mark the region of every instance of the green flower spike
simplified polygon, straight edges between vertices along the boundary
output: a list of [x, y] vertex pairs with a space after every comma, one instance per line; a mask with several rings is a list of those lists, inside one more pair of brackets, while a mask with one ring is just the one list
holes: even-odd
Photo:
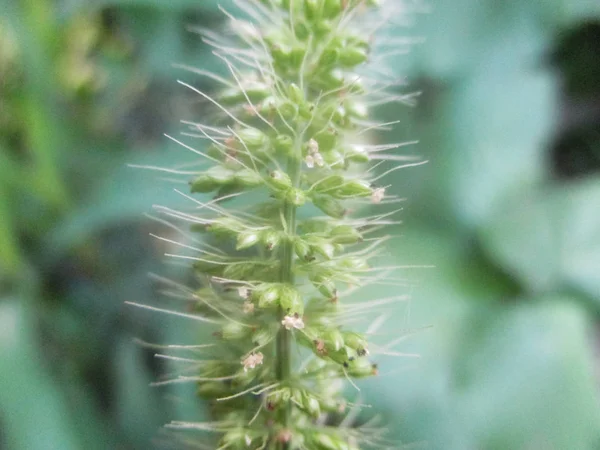
[[[193, 313], [173, 313], [198, 320], [214, 328], [215, 345], [205, 348], [205, 360], [196, 362], [197, 376], [183, 376], [172, 382], [198, 382], [198, 395], [208, 402], [213, 420], [209, 423], [172, 422], [170, 428], [212, 431], [220, 436], [217, 449], [354, 450], [376, 446], [391, 448], [381, 439], [382, 431], [348, 426], [349, 404], [343, 397], [343, 382], [376, 375], [378, 369], [371, 357], [390, 352], [390, 345], [370, 345], [367, 334], [348, 329], [348, 324], [359, 322], [394, 301], [366, 299], [363, 303], [345, 303], [347, 293], [384, 279], [393, 268], [374, 265], [374, 258], [383, 251], [386, 240], [374, 233], [391, 222], [389, 213], [361, 218], [356, 214], [364, 206], [396, 202], [379, 181], [394, 170], [419, 163], [403, 163], [376, 177], [363, 163], [387, 160], [404, 162], [406, 158], [384, 153], [402, 144], [370, 145], [365, 141], [368, 131], [385, 129], [387, 125], [368, 120], [368, 106], [407, 100], [389, 90], [398, 83], [390, 78], [380, 58], [374, 71], [368, 72], [369, 62], [378, 59], [378, 50], [373, 47], [374, 33], [384, 21], [407, 11], [400, 1], [391, 1], [399, 11], [381, 11], [374, 0], [235, 0], [243, 20], [227, 12], [235, 40], [210, 33], [206, 40], [231, 73], [229, 78], [208, 74], [224, 86], [215, 99], [190, 85], [181, 83], [214, 107], [212, 124], [185, 123], [209, 145], [203, 153], [173, 138], [180, 146], [205, 156], [211, 166], [196, 175], [189, 185], [201, 214], [179, 212], [162, 206], [159, 210], [170, 218], [192, 224], [192, 230], [201, 234], [197, 245], [179, 244], [195, 253], [179, 256], [191, 261], [203, 285], [196, 291], [181, 287], [182, 295], [194, 302]], [[383, 49], [382, 55], [394, 53]]]

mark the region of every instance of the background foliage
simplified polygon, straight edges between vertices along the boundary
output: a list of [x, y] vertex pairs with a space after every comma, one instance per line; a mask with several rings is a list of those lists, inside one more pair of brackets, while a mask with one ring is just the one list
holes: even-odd
[[[589, 0], [518, 2], [432, 0], [410, 27], [393, 27], [387, 34], [425, 38], [409, 55], [388, 59], [393, 70], [408, 77], [411, 89], [421, 91], [417, 107], [393, 106], [378, 111], [383, 120], [403, 120], [389, 139], [420, 140], [405, 151], [429, 158], [429, 165], [395, 173], [393, 192], [408, 198], [389, 259], [412, 265], [435, 265], [434, 269], [405, 272], [412, 301], [389, 320], [383, 332], [397, 335], [399, 329], [416, 330], [401, 346], [402, 351], [421, 353], [421, 360], [383, 359], [380, 379], [363, 383], [363, 393], [376, 410], [383, 411], [394, 437], [406, 442], [425, 442], [433, 449], [592, 449], [600, 447], [600, 406], [598, 395], [598, 326], [600, 311], [600, 2]], [[154, 203], [178, 204], [168, 183], [147, 172], [131, 169], [127, 163], [163, 166], [186, 161], [191, 157], [168, 143], [161, 133], [177, 128], [179, 119], [201, 117], [202, 106], [174, 83], [178, 77], [210, 90], [208, 82], [171, 66], [180, 63], [222, 71], [189, 25], [220, 27], [221, 15], [214, 0], [18, 0], [0, 1], [0, 447], [10, 449], [99, 449], [186, 448], [184, 443], [171, 441], [159, 427], [171, 419], [194, 420], [203, 416], [202, 406], [194, 399], [193, 388], [148, 388], [148, 384], [171, 369], [133, 338], [167, 343], [201, 338], [202, 332], [164, 317], [126, 308], [123, 302], [158, 303], [163, 300], [148, 273], [181, 274], [180, 268], [163, 264], [163, 247], [147, 236], [156, 226], [143, 216]], [[382, 288], [377, 294], [388, 297], [394, 288]]]

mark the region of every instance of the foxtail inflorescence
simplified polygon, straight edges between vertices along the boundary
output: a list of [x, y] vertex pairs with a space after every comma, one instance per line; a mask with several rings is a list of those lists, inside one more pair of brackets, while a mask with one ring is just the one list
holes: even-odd
[[368, 106], [403, 99], [386, 90], [396, 83], [382, 66], [370, 73], [361, 68], [372, 58], [372, 40], [376, 29], [383, 23], [376, 0], [252, 0], [236, 2], [245, 19], [229, 16], [234, 37], [205, 32], [205, 41], [211, 44], [230, 72], [228, 79], [196, 69], [225, 86], [215, 99], [183, 82], [216, 112], [210, 125], [189, 122], [187, 135], [207, 139], [210, 144], [205, 154], [180, 141], [176, 142], [206, 157], [211, 165], [190, 182], [192, 194], [217, 194], [208, 203], [191, 196], [203, 211], [199, 216], [162, 208], [167, 215], [192, 223], [192, 229], [204, 235], [200, 254], [187, 256], [203, 283], [199, 289], [186, 291], [194, 301], [196, 317], [214, 327], [215, 343], [195, 376], [181, 377], [198, 383], [198, 394], [209, 402], [213, 421], [205, 424], [173, 422], [170, 427], [206, 430], [221, 433], [218, 449], [274, 449], [353, 450], [378, 443], [381, 435], [373, 427], [353, 428], [347, 415], [356, 406], [342, 397], [345, 382], [378, 374], [366, 335], [350, 328], [372, 308], [393, 302], [400, 297], [367, 303], [345, 304], [346, 294], [385, 279], [390, 267], [372, 267], [370, 261], [382, 250], [385, 239], [376, 232], [391, 221], [388, 213], [358, 218], [356, 212], [365, 204], [394, 203], [380, 179], [395, 168], [378, 176], [363, 166], [371, 161], [405, 160], [382, 152], [401, 145], [368, 145], [367, 132], [388, 126], [368, 120]]

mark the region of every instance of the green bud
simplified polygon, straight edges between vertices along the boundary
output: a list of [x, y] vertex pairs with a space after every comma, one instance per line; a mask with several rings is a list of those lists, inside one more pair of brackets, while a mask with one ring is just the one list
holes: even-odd
[[227, 184], [233, 183], [235, 174], [232, 171], [221, 166], [214, 166], [194, 180], [191, 184], [191, 193], [202, 193], [211, 192]]
[[333, 31], [334, 30], [334, 26], [330, 20], [319, 20], [315, 25], [314, 32], [317, 37], [321, 37], [327, 35]]
[[329, 19], [332, 19], [338, 16], [342, 11], [342, 6], [341, 4], [342, 0], [324, 0], [323, 16]]
[[327, 298], [333, 301], [337, 301], [337, 290], [334, 282], [322, 276], [311, 277], [311, 280], [320, 293]]
[[206, 398], [216, 398], [224, 396], [229, 394], [229, 390], [225, 384], [221, 382], [211, 381], [213, 382], [204, 382], [199, 384], [197, 392], [199, 396]]
[[275, 150], [283, 154], [288, 155], [292, 153], [294, 144], [293, 138], [288, 135], [278, 135], [275, 139], [273, 143]]
[[243, 128], [237, 132], [240, 140], [251, 150], [257, 150], [265, 147], [268, 142], [267, 136], [261, 131], [255, 128]]
[[310, 36], [312, 32], [308, 25], [305, 21], [300, 21], [295, 24], [294, 32], [295, 31], [296, 36], [299, 40], [304, 41]]
[[[321, 132], [313, 137], [317, 141], [319, 145], [319, 150], [321, 153], [330, 151], [334, 148], [337, 143], [338, 138], [336, 130], [330, 129]], [[327, 115], [326, 120], [330, 119]]]
[[328, 350], [332, 352], [337, 352], [343, 349], [344, 345], [344, 338], [341, 332], [337, 329], [330, 329], [321, 335], [321, 338], [324, 340]]
[[292, 68], [296, 69], [300, 68], [306, 52], [307, 51], [306, 47], [302, 46], [296, 46], [291, 49], [289, 61]]
[[286, 201], [296, 206], [300, 206], [304, 205], [306, 201], [306, 197], [304, 193], [301, 189], [291, 188], [286, 193], [285, 197]]
[[262, 232], [261, 240], [264, 243], [268, 250], [272, 250], [277, 247], [280, 243], [282, 238], [281, 234], [275, 231], [271, 230], [267, 230]]
[[239, 229], [243, 228], [242, 227], [241, 223], [234, 219], [229, 217], [222, 217], [208, 226], [206, 229], [217, 237], [226, 237], [237, 234]]
[[283, 117], [285, 119], [289, 121], [295, 119], [298, 113], [298, 106], [294, 103], [287, 101], [285, 101], [278, 105], [279, 112]]
[[266, 403], [267, 410], [272, 411], [276, 409], [282, 405], [283, 403], [283, 394], [282, 390], [276, 390], [278, 391], [271, 392], [266, 396], [266, 400], [265, 405]]
[[331, 225], [324, 220], [306, 220], [299, 224], [298, 228], [303, 234], [328, 233], [330, 232], [332, 228]]
[[336, 198], [342, 198], [367, 197], [372, 196], [373, 190], [368, 182], [359, 180], [348, 180], [343, 184], [336, 190], [334, 191]]
[[244, 187], [255, 187], [261, 185], [264, 181], [260, 174], [252, 170], [248, 169], [243, 169], [236, 172], [234, 177], [235, 181], [240, 185]]
[[280, 307], [290, 315], [298, 314], [301, 317], [304, 311], [304, 306], [302, 298], [300, 294], [293, 286], [289, 285], [283, 285], [280, 292], [279, 303]]
[[332, 259], [334, 256], [335, 249], [333, 245], [325, 239], [312, 237], [309, 236], [307, 239], [307, 242], [310, 246], [312, 251], [318, 253], [327, 259]]
[[259, 308], [273, 308], [279, 306], [279, 300], [281, 293], [282, 285], [274, 283], [265, 283], [253, 290], [252, 297], [258, 304]]
[[346, 257], [339, 260], [338, 263], [339, 268], [344, 269], [348, 272], [368, 270], [369, 266], [366, 260], [362, 258], [358, 257]]
[[272, 341], [275, 337], [275, 333], [270, 329], [262, 327], [253, 333], [252, 338], [252, 342], [257, 346], [262, 346], [267, 344]]
[[273, 185], [277, 188], [286, 190], [292, 187], [292, 183], [290, 177], [286, 173], [276, 170], [270, 173], [270, 180]]
[[345, 104], [345, 108], [349, 116], [360, 119], [366, 119], [368, 116], [368, 108], [364, 103], [355, 101], [346, 101]]
[[262, 271], [273, 270], [267, 266], [263, 264], [258, 264], [252, 261], [248, 261], [224, 266], [223, 275], [226, 278], [237, 280], [244, 280], [253, 279], [257, 278], [257, 274]]
[[338, 244], [354, 244], [362, 241], [363, 239], [362, 235], [354, 227], [347, 225], [338, 225], [331, 230], [330, 236], [333, 243]]
[[356, 351], [359, 356], [363, 356], [367, 353], [367, 349], [368, 345], [366, 340], [363, 335], [353, 332], [342, 332], [345, 345]]
[[207, 175], [201, 175], [191, 182], [191, 193], [206, 193], [214, 191], [221, 187], [221, 184], [216, 182]]
[[360, 163], [365, 163], [369, 162], [369, 156], [364, 147], [360, 146], [353, 146], [346, 151], [346, 159], [351, 162]]
[[311, 249], [309, 245], [305, 242], [299, 238], [295, 240], [294, 245], [294, 250], [296, 254], [300, 259], [304, 260], [308, 259], [311, 253]]
[[290, 59], [291, 49], [289, 46], [283, 45], [279, 43], [274, 43], [271, 48], [271, 54], [273, 58], [275, 65], [283, 66], [287, 66]]
[[315, 450], [341, 450], [344, 448], [341, 446], [345, 445], [344, 441], [339, 437], [335, 435], [322, 433], [315, 433], [317, 434], [313, 437], [315, 445]]
[[356, 358], [348, 363], [347, 371], [350, 376], [358, 378], [363, 378], [372, 376], [377, 375], [377, 366], [371, 363], [368, 359], [364, 358]]
[[221, 329], [221, 335], [224, 340], [235, 340], [244, 339], [249, 336], [250, 328], [246, 327], [241, 324], [237, 322], [226, 322]]
[[291, 83], [288, 89], [288, 94], [291, 101], [297, 105], [301, 105], [305, 102], [305, 98], [304, 93], [297, 84], [293, 83]]
[[305, 391], [302, 396], [302, 403], [303, 407], [312, 417], [316, 417], [320, 416], [321, 412], [320, 404], [318, 400], [307, 392]]
[[227, 106], [230, 105], [235, 105], [247, 102], [246, 95], [254, 105], [267, 97], [271, 92], [270, 88], [267, 84], [255, 81], [250, 83], [248, 83], [244, 86], [245, 96], [243, 91], [237, 87], [227, 89], [223, 91], [219, 97], [220, 103]]
[[305, 0], [303, 3], [304, 9], [304, 13], [307, 20], [311, 21], [317, 18], [320, 12], [321, 6], [321, 0]]
[[319, 59], [319, 66], [323, 68], [332, 66], [338, 61], [339, 57], [339, 50], [335, 48], [326, 48], [322, 53]]
[[313, 204], [323, 212], [333, 218], [338, 219], [343, 218], [346, 213], [346, 209], [338, 202], [329, 195], [313, 195], [312, 198]]
[[318, 193], [331, 192], [338, 189], [345, 183], [345, 179], [343, 176], [336, 174], [332, 174], [318, 181], [313, 188], [314, 191]]
[[259, 242], [260, 236], [259, 232], [253, 231], [243, 232], [239, 233], [237, 239], [236, 250], [242, 250], [253, 246]]
[[247, 437], [250, 439], [247, 431], [243, 429], [235, 429], [235, 428], [225, 432], [220, 442], [220, 446], [227, 447], [236, 446], [237, 449], [239, 445], [243, 448], [248, 447], [247, 441]]

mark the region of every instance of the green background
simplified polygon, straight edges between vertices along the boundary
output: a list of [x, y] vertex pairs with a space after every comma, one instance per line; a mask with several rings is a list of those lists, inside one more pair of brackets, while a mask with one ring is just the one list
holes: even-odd
[[[406, 26], [390, 26], [379, 39], [407, 36], [419, 41], [407, 55], [387, 59], [389, 67], [409, 80], [408, 92], [419, 91], [417, 106], [393, 105], [376, 111], [381, 120], [402, 120], [393, 133], [375, 139], [420, 141], [402, 152], [427, 158], [429, 164], [393, 173], [391, 192], [407, 199], [387, 258], [391, 264], [434, 266], [402, 272], [407, 288], [378, 286], [370, 294], [383, 297], [403, 292], [411, 296], [379, 330], [386, 340], [406, 334], [397, 351], [421, 354], [420, 359], [384, 357], [379, 361], [381, 377], [361, 383], [361, 396], [384, 416], [394, 439], [432, 449], [480, 450], [495, 449], [551, 450], [600, 448], [599, 356], [600, 282], [600, 3], [592, 0], [499, 1], [491, 0], [432, 0], [425, 5], [409, 2], [417, 11]], [[165, 247], [148, 235], [161, 227], [144, 216], [153, 204], [182, 205], [168, 181], [127, 164], [174, 166], [194, 159], [162, 136], [179, 129], [179, 120], [202, 117], [202, 106], [175, 82], [181, 78], [209, 91], [211, 82], [173, 67], [173, 62], [223, 72], [190, 24], [220, 29], [223, 18], [214, 0], [0, 0], [0, 449], [106, 449], [195, 448], [160, 429], [169, 420], [202, 420], [206, 417], [190, 386], [150, 388], [148, 384], [174, 368], [133, 339], [155, 342], [206, 342], [206, 332], [191, 324], [126, 306], [125, 301], [161, 305], [160, 288], [147, 273], [185, 277], [182, 267], [165, 264]]]

